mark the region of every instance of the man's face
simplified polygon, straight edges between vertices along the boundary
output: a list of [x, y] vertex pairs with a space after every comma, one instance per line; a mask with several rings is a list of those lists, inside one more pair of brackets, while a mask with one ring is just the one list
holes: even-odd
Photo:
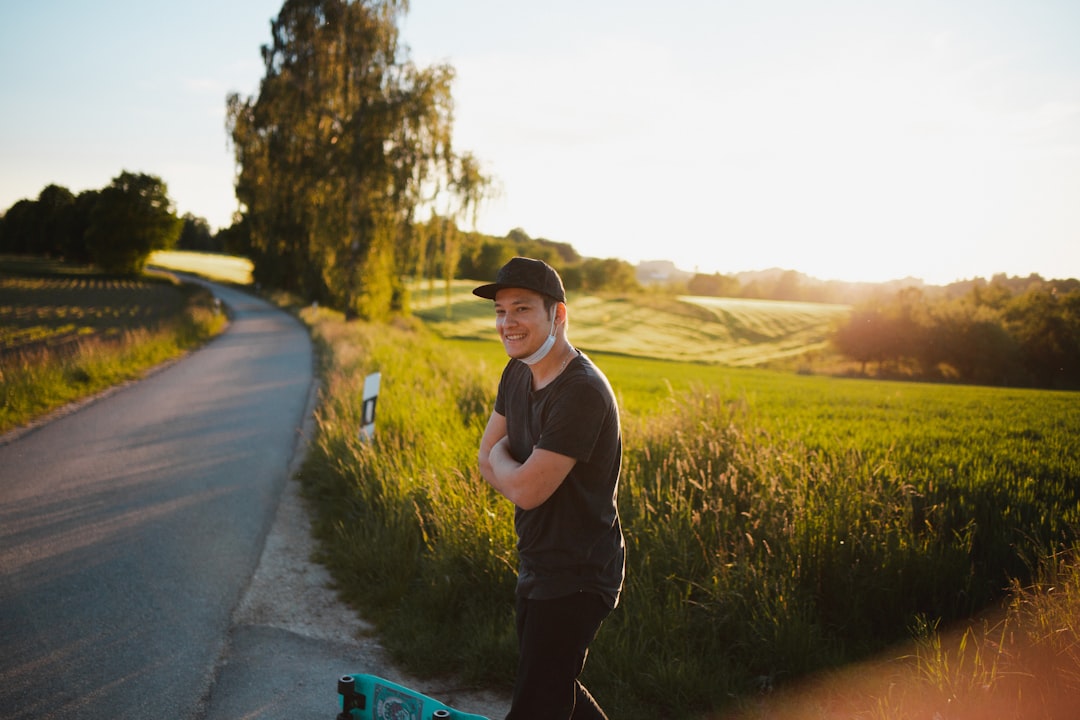
[[497, 292], [494, 303], [496, 318], [496, 327], [508, 356], [518, 359], [526, 358], [537, 350], [544, 342], [550, 333], [552, 325], [550, 312], [545, 309], [543, 296], [531, 290], [515, 288], [505, 288]]

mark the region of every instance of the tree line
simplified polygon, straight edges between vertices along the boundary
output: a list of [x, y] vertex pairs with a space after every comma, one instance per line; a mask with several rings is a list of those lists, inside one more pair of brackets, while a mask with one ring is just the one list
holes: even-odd
[[152, 251], [176, 248], [193, 250], [226, 251], [230, 236], [228, 232], [212, 233], [207, 220], [188, 214], [177, 216], [165, 183], [155, 175], [123, 171], [104, 188], [73, 193], [66, 187], [51, 183], [41, 191], [36, 199], [23, 199], [11, 206], [0, 218], [0, 253], [35, 255], [56, 258], [79, 264], [92, 264], [107, 272], [122, 274], [140, 273]]
[[[124, 172], [105, 189], [83, 191], [77, 195], [61, 185], [50, 184], [34, 199], [21, 199], [0, 216], [0, 253], [52, 257], [74, 263], [95, 265], [106, 271], [123, 274], [141, 271], [151, 251], [172, 249], [251, 256], [253, 249], [245, 218], [239, 217], [233, 225], [213, 232], [207, 220], [187, 212], [178, 219], [168, 198], [167, 187], [157, 176]], [[424, 265], [416, 265], [420, 277], [441, 278], [447, 274], [443, 252], [446, 235], [453, 235], [458, 245], [455, 267], [449, 269], [451, 277], [480, 279], [491, 278], [510, 257], [521, 255], [540, 258], [558, 267], [569, 290], [632, 292], [641, 288], [632, 265], [620, 259], [583, 258], [571, 244], [532, 237], [519, 227], [500, 237], [460, 229], [454, 219], [436, 215], [409, 230], [421, 248]], [[156, 216], [157, 222], [145, 221]]]
[[999, 386], [1028, 386], [1056, 389], [1080, 389], [1080, 280], [1045, 280], [1036, 274], [1025, 278], [1010, 278], [1000, 274], [989, 281], [976, 279], [931, 293], [911, 286], [888, 298], [869, 301], [856, 306], [848, 320], [831, 337], [834, 347], [847, 357], [861, 363], [863, 375], [870, 363], [876, 364], [878, 374], [932, 380], [949, 380]]
[[[158, 176], [123, 172], [104, 189], [83, 191], [76, 195], [59, 184], [50, 184], [34, 199], [19, 200], [0, 216], [0, 253], [51, 257], [77, 264], [91, 264], [114, 274], [140, 273], [152, 251], [172, 249], [251, 256], [254, 251], [246, 217], [237, 217], [233, 225], [213, 232], [207, 219], [187, 213], [177, 218], [165, 184]], [[500, 237], [460, 229], [454, 219], [435, 215], [409, 229], [424, 262], [412, 264], [419, 277], [491, 278], [508, 259], [518, 254], [542, 259], [559, 268], [569, 290], [630, 292], [640, 290], [634, 266], [620, 259], [583, 258], [569, 243], [531, 237], [519, 227]], [[447, 235], [456, 238], [455, 266], [447, 268], [443, 252]], [[320, 300], [319, 296], [305, 296], [305, 300]]]

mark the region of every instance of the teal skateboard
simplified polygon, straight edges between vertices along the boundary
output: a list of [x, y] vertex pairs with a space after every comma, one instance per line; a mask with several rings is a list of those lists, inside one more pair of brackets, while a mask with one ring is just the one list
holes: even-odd
[[483, 716], [461, 712], [416, 691], [373, 675], [360, 674], [342, 676], [338, 681], [338, 691], [341, 710], [337, 720], [490, 720]]

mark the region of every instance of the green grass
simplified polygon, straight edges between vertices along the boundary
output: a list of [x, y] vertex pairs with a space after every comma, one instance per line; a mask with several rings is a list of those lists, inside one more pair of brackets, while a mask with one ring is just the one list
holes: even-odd
[[[778, 686], [863, 658], [908, 638], [918, 619], [959, 620], [1000, 600], [1011, 580], [1028, 578], [1040, 555], [1073, 542], [1080, 518], [1080, 415], [1075, 394], [849, 380], [592, 352], [620, 396], [626, 444], [620, 505], [630, 553], [625, 602], [602, 629], [586, 670], [587, 682], [615, 717], [693, 717], [737, 705], [763, 685]], [[476, 683], [508, 685], [514, 664], [511, 612], [515, 559], [510, 507], [487, 487], [476, 470], [476, 448], [505, 358], [484, 311], [469, 319], [463, 306], [450, 323], [430, 321], [443, 334], [456, 323], [484, 322], [488, 340], [442, 339], [421, 328], [344, 323], [328, 312], [304, 311], [324, 352], [326, 385], [320, 409], [318, 439], [303, 472], [309, 495], [317, 501], [324, 556], [346, 596], [379, 624], [384, 642], [404, 665], [420, 673], [454, 669]], [[376, 440], [368, 445], [355, 439], [363, 377], [376, 369], [383, 375]], [[571, 316], [571, 340], [586, 330], [579, 313]]]
[[[850, 314], [849, 306], [721, 298], [647, 296], [615, 297], [570, 294], [570, 335], [576, 345], [588, 351], [693, 363], [751, 367], [789, 364], [794, 361], [809, 367], [813, 354], [828, 352], [828, 335], [835, 323]], [[470, 293], [476, 282], [455, 280], [447, 296], [445, 286], [413, 286], [413, 311], [438, 333], [448, 338], [490, 341], [494, 336], [494, 316], [490, 302], [481, 301]]]
[[214, 281], [244, 286], [251, 285], [253, 265], [247, 258], [220, 254], [173, 250], [175, 251], [157, 251], [151, 254], [148, 265], [162, 269], [195, 274]]
[[1003, 605], [949, 629], [922, 617], [914, 624], [912, 640], [866, 662], [819, 674], [795, 687], [785, 688], [739, 703], [739, 710], [708, 715], [714, 720], [823, 720], [827, 718], [866, 718], [870, 720], [906, 720], [910, 718], [949, 718], [953, 720], [981, 720], [985, 718], [1016, 718], [1020, 720], [1073, 717], [1080, 702], [1080, 558], [1076, 544], [1070, 550], [1040, 559], [1035, 580], [1026, 586], [1014, 581]]

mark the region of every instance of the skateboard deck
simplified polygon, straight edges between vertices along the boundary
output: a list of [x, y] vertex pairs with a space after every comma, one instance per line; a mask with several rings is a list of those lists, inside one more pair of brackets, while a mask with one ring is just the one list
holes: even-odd
[[483, 716], [459, 711], [414, 690], [373, 675], [363, 674], [349, 674], [338, 679], [339, 703], [341, 710], [337, 720], [490, 720]]

